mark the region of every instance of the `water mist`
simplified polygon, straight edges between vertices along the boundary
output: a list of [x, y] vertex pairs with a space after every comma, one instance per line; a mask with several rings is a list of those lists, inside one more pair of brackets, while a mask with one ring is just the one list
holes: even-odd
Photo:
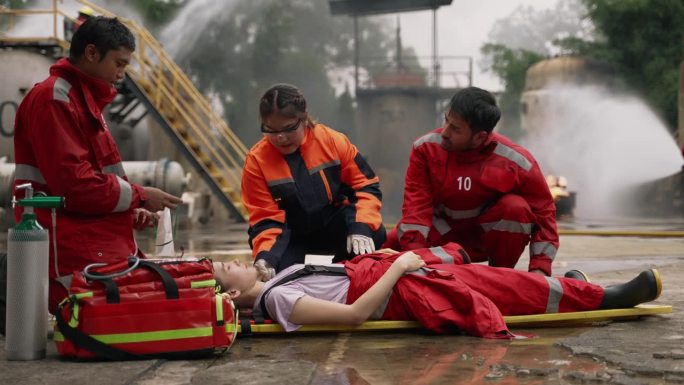
[[664, 125], [647, 105], [636, 97], [628, 95], [618, 95], [602, 87], [594, 86], [555, 86], [540, 92], [541, 119], [538, 126], [528, 134], [527, 145], [538, 160], [545, 174], [563, 175], [567, 177], [570, 191], [577, 191], [577, 203], [574, 215], [579, 218], [611, 218], [628, 216], [635, 211], [628, 205], [635, 204], [624, 199], [634, 187], [677, 173], [682, 167], [682, 157], [674, 140]]

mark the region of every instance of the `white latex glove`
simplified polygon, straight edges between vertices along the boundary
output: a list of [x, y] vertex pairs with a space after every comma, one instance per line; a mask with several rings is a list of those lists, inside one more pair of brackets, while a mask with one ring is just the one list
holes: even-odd
[[363, 235], [355, 234], [350, 234], [347, 238], [347, 249], [348, 253], [352, 253], [352, 250], [354, 255], [358, 255], [371, 253], [375, 251], [375, 246], [372, 238]]
[[265, 282], [273, 278], [276, 274], [275, 269], [267, 262], [263, 259], [259, 259], [254, 263], [254, 267], [256, 268], [258, 273], [259, 279]]

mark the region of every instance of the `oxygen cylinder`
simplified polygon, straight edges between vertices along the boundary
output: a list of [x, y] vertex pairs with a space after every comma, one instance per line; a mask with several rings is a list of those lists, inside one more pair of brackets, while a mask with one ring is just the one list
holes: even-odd
[[49, 249], [48, 232], [38, 223], [33, 207], [61, 207], [64, 198], [42, 197], [33, 197], [31, 183], [17, 186], [17, 190], [26, 190], [25, 198], [16, 203], [25, 207], [21, 220], [14, 228], [9, 229], [8, 240], [6, 318], [6, 338], [5, 347], [8, 360], [33, 360], [45, 358], [46, 352], [48, 328], [48, 279]]

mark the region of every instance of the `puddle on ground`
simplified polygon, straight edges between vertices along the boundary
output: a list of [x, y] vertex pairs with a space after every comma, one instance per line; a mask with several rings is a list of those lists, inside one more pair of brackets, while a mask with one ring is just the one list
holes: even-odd
[[[588, 327], [533, 329], [514, 329], [513, 332], [535, 334], [537, 338], [511, 341], [490, 340], [454, 335], [433, 335], [418, 331], [385, 333], [381, 332], [240, 336], [227, 354], [219, 358], [213, 366], [239, 361], [254, 366], [255, 373], [278, 377], [279, 373], [267, 373], [275, 366], [271, 364], [259, 365], [259, 362], [305, 363], [314, 368], [310, 379], [308, 373], [301, 373], [308, 378], [303, 382], [317, 384], [528, 384], [651, 383], [654, 379], [633, 378], [629, 381], [619, 381], [627, 376], [602, 361], [583, 356], [572, 356], [569, 351], [555, 345], [559, 340], [586, 332]], [[193, 229], [179, 229], [175, 238], [176, 250], [187, 256], [208, 256], [216, 260], [228, 260], [239, 258], [245, 261], [251, 261], [244, 224], [218, 227], [203, 226]], [[681, 257], [672, 255], [656, 258], [634, 258], [574, 260], [572, 266], [556, 265], [555, 273], [561, 275], [569, 268], [579, 268], [590, 274], [613, 270], [666, 265]], [[154, 256], [154, 233], [149, 231], [138, 235], [138, 245], [150, 256]]]
[[256, 336], [239, 338], [225, 360], [305, 361], [314, 363], [315, 369], [310, 383], [351, 384], [479, 384], [483, 383], [502, 384], [552, 384], [607, 383], [610, 378], [620, 374], [603, 363], [587, 357], [572, 356], [569, 352], [553, 345], [558, 340], [581, 333], [583, 328], [556, 328], [552, 329], [529, 329], [524, 332], [538, 335], [532, 339], [507, 341], [503, 340], [487, 340], [465, 336], [439, 336], [419, 332], [395, 333], [370, 333], [302, 334], [283, 336]]
[[[449, 336], [433, 335], [418, 331], [383, 333], [340, 333], [240, 336], [228, 354], [218, 364], [239, 361], [249, 365], [254, 362], [255, 369], [268, 372], [275, 362], [314, 367], [311, 379], [304, 381], [315, 384], [493, 384], [551, 384], [619, 383], [626, 375], [599, 360], [583, 356], [572, 356], [569, 351], [555, 345], [559, 340], [586, 332], [588, 326], [568, 328], [515, 329], [514, 332], [535, 334], [536, 338], [510, 341], [488, 340], [465, 336]], [[208, 256], [215, 260], [231, 260], [236, 258], [251, 262], [251, 254], [247, 244], [246, 227], [241, 224], [227, 227], [178, 230], [176, 238], [177, 251], [182, 245], [185, 255]], [[655, 258], [634, 258], [573, 260], [571, 265], [556, 264], [555, 274], [561, 275], [570, 268], [582, 269], [589, 274], [621, 269], [644, 268], [671, 264], [678, 256], [666, 256]], [[154, 239], [149, 238], [140, 243], [143, 249], [154, 250]], [[279, 373], [262, 373], [278, 378]], [[270, 362], [261, 367], [258, 362]], [[647, 384], [648, 380], [640, 379], [641, 383]]]

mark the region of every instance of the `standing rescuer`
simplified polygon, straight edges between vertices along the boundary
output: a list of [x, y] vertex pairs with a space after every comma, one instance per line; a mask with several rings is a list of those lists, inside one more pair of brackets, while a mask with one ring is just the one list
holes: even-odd
[[381, 195], [378, 178], [354, 145], [342, 134], [312, 120], [307, 111], [306, 100], [298, 88], [287, 84], [275, 84], [262, 96], [259, 107], [263, 137], [249, 152], [243, 169], [242, 186], [243, 201], [249, 213], [249, 239], [257, 267], [278, 271], [297, 263], [302, 263], [307, 253], [334, 255], [336, 261], [345, 260], [354, 255], [372, 252], [384, 242], [386, 236], [381, 217]]
[[526, 246], [530, 245], [530, 258], [529, 271], [550, 276], [552, 271], [552, 263], [559, 245], [555, 216], [555, 206], [545, 179], [535, 159], [527, 150], [493, 131], [500, 117], [500, 111], [493, 96], [487, 91], [474, 87], [459, 90], [451, 100], [444, 125], [417, 139], [413, 145], [406, 175], [402, 218], [395, 229], [388, 235], [387, 247], [405, 250], [444, 245], [449, 242], [456, 242], [462, 245], [474, 262], [488, 261], [491, 266], [514, 267]]
[[[174, 208], [181, 200], [156, 188], [137, 185], [129, 182], [124, 171], [118, 150], [101, 111], [115, 98], [116, 90], [113, 85], [123, 80], [135, 46], [135, 40], [128, 28], [115, 18], [91, 17], [84, 22], [73, 36], [69, 57], [60, 60], [50, 68], [50, 76], [32, 89], [23, 100], [16, 115], [14, 143], [16, 166], [14, 187], [26, 183], [31, 183], [35, 191], [65, 198], [66, 207], [56, 214], [56, 240], [50, 231], [49, 309], [53, 311], [66, 294], [64, 285], [70, 274], [92, 263], [111, 263], [139, 253], [132, 230], [151, 225], [156, 216], [155, 212], [165, 207]], [[49, 210], [37, 209], [36, 214], [40, 224], [47, 229], [53, 228]], [[18, 198], [23, 197], [23, 191], [14, 191]], [[23, 210], [15, 210], [18, 220]]]

